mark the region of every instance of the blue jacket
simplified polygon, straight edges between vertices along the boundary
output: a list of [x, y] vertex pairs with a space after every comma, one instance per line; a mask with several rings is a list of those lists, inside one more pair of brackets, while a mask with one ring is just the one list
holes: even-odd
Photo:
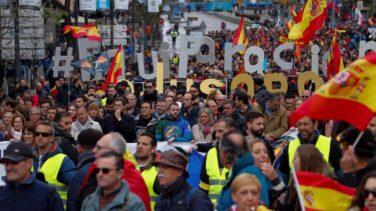
[[[71, 161], [67, 155], [64, 159], [60, 169], [57, 176], [57, 180], [62, 183], [66, 185], [70, 185], [69, 184], [75, 174], [76, 170], [76, 167], [72, 160]], [[42, 158], [37, 158], [39, 159], [35, 160], [33, 165], [34, 171], [38, 171], [49, 158], [59, 153], [62, 153], [62, 150], [55, 144], [53, 144], [49, 152], [42, 156]]]
[[60, 198], [57, 192], [46, 184], [42, 182], [37, 180], [35, 174], [31, 174], [31, 176], [24, 182], [20, 184], [16, 184], [8, 183], [4, 186], [0, 188], [0, 210], [28, 211], [64, 211], [63, 203]]
[[269, 185], [265, 176], [254, 164], [254, 159], [252, 155], [248, 152], [245, 154], [236, 161], [231, 170], [231, 174], [221, 192], [218, 199], [218, 203], [217, 210], [220, 211], [227, 211], [234, 203], [234, 202], [231, 196], [231, 184], [235, 177], [243, 173], [248, 173], [256, 176], [261, 184], [261, 190], [260, 201], [264, 203], [268, 206], [269, 204], [269, 198], [268, 191]]
[[[92, 163], [95, 161], [95, 157], [93, 152], [89, 151], [88, 152], [84, 152], [80, 157], [79, 159], [80, 161], [77, 167], [77, 169], [76, 173], [70, 183], [68, 188], [67, 205], [67, 211], [73, 211], [80, 210], [82, 203], [84, 199], [88, 194], [84, 193], [79, 194], [81, 185], [82, 184]], [[96, 188], [97, 184], [96, 183], [89, 189], [90, 195]], [[88, 180], [88, 183], [85, 185], [90, 185]]]
[[[144, 204], [139, 197], [132, 192], [130, 192], [127, 182], [123, 181], [122, 182], [122, 187], [113, 200], [102, 209], [100, 209], [100, 198], [102, 194], [102, 190], [99, 186], [94, 193], [90, 195], [84, 200], [81, 211], [113, 211], [118, 210], [141, 211], [146, 211]], [[124, 206], [123, 208], [124, 204], [126, 204], [125, 207]]]
[[171, 184], [167, 187], [162, 187], [162, 193], [158, 197], [155, 207], [155, 211], [186, 211], [184, 210], [191, 211], [212, 211], [213, 207], [211, 201], [205, 193], [198, 189], [193, 189], [187, 182], [185, 176], [180, 176]]
[[180, 117], [176, 120], [171, 120], [168, 116], [164, 119], [160, 120], [158, 124], [157, 123], [156, 133], [156, 137], [157, 141], [168, 141], [170, 138], [175, 137], [175, 142], [188, 142], [192, 140], [192, 131], [188, 121], [187, 121]]

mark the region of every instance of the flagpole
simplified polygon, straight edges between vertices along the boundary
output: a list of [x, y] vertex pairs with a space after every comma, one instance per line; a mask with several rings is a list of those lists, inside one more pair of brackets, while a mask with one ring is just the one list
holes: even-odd
[[364, 131], [361, 131], [355, 141], [353, 145], [353, 149], [355, 149], [355, 148], [359, 142], [364, 133]]
[[301, 192], [299, 183], [297, 177], [295, 170], [296, 169], [292, 166], [291, 168], [293, 176], [294, 182], [295, 182], [295, 186], [297, 193], [299, 201], [300, 207], [301, 207], [301, 211], [305, 211], [304, 202]]

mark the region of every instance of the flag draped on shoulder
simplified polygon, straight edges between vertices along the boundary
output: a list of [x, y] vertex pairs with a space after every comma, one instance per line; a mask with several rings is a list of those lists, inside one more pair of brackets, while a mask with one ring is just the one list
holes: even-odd
[[91, 24], [89, 25], [80, 26], [76, 26], [66, 25], [64, 28], [64, 34], [66, 34], [70, 32], [72, 32], [72, 36], [75, 38], [79, 38], [86, 37], [90, 40], [93, 41], [97, 41], [101, 42], [102, 40], [101, 36], [96, 26], [97, 25]]
[[291, 30], [290, 30], [288, 38], [295, 41], [302, 41], [307, 44], [313, 37], [316, 31], [320, 29], [325, 21], [327, 17], [327, 6], [325, 0], [307, 0], [307, 1], [304, 7], [295, 18], [296, 24], [292, 26]]
[[290, 121], [291, 125], [295, 125], [302, 117], [307, 116], [313, 119], [322, 120], [340, 120], [348, 122], [361, 131], [365, 130], [368, 124], [373, 117], [376, 110], [376, 95], [374, 94], [376, 91], [376, 53], [370, 53], [365, 57], [357, 60], [336, 75], [328, 82], [321, 87], [295, 111], [290, 116]]
[[[245, 32], [245, 26], [244, 17], [242, 16], [239, 23], [237, 30], [235, 33], [234, 37], [233, 42], [234, 45], [243, 44], [248, 45], [248, 40], [247, 36]], [[244, 54], [244, 51], [240, 52], [240, 53]]]
[[331, 43], [329, 57], [328, 55], [327, 70], [327, 78], [328, 80], [333, 76], [337, 74], [342, 70], [344, 69], [343, 59], [342, 61], [342, 59], [339, 45], [337, 41], [336, 35], [334, 35], [334, 36]]
[[117, 84], [117, 77], [121, 75], [122, 73], [124, 60], [123, 62], [123, 56], [122, 47], [123, 46], [119, 45], [118, 50], [115, 55], [115, 56], [112, 61], [108, 72], [107, 75], [106, 80], [102, 87], [102, 90], [106, 90], [108, 84]]
[[304, 206], [306, 211], [325, 211], [329, 210], [342, 211], [346, 211], [350, 205], [352, 200], [356, 193], [355, 189], [344, 186], [333, 180], [327, 177], [323, 176], [319, 174], [307, 172], [297, 172], [297, 177], [300, 188], [300, 191], [304, 202]]

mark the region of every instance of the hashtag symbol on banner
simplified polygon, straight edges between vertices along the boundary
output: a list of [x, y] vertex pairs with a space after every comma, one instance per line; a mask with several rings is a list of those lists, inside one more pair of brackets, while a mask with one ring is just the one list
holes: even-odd
[[53, 77], [58, 77], [60, 72], [63, 72], [64, 74], [64, 78], [68, 78], [71, 71], [73, 71], [73, 66], [72, 68], [71, 63], [73, 60], [73, 48], [71, 47], [68, 48], [67, 55], [65, 56], [61, 55], [61, 47], [56, 47], [55, 52], [55, 54], [52, 59], [54, 63], [52, 68], [53, 72]]

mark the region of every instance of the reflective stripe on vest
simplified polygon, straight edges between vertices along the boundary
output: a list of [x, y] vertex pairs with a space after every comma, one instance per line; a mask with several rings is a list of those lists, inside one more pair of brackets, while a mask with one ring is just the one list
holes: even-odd
[[57, 180], [57, 177], [61, 167], [64, 159], [67, 156], [61, 153], [59, 153], [47, 159], [43, 164], [39, 171], [43, 173], [46, 181], [51, 187], [55, 188], [58, 193], [60, 196], [64, 204], [64, 206], [66, 205], [67, 195], [67, 186]]
[[226, 175], [228, 171], [228, 169], [227, 168], [223, 168], [221, 173], [218, 164], [218, 155], [217, 148], [213, 148], [208, 151], [205, 166], [206, 164], [206, 172], [209, 178], [209, 188], [208, 193], [210, 200], [211, 198], [212, 203], [216, 203], [217, 202], [217, 198], [224, 185], [226, 181]]
[[[324, 160], [328, 162], [329, 164], [329, 155], [330, 151], [331, 139], [328, 137], [324, 137], [326, 136], [319, 135], [318, 139], [315, 146], [321, 153], [323, 156]], [[288, 150], [290, 170], [293, 165], [293, 161], [296, 151], [301, 144], [299, 138], [295, 139], [289, 143]]]
[[150, 198], [150, 202], [152, 210], [154, 210], [155, 204], [158, 196], [159, 195], [155, 193], [153, 189], [154, 183], [157, 176], [157, 170], [155, 166], [152, 166], [152, 167], [141, 172], [141, 176], [142, 176], [144, 180], [148, 190]]

